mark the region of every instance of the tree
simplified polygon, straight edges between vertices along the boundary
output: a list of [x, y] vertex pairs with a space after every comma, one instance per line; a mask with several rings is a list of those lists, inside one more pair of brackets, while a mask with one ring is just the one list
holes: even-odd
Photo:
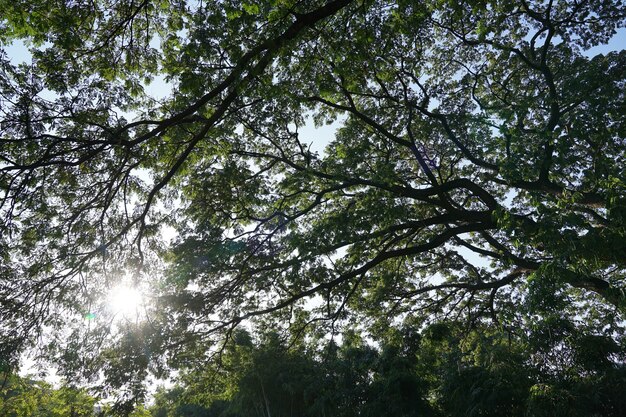
[[34, 415], [44, 417], [95, 417], [94, 406], [97, 400], [83, 389], [73, 388], [65, 385], [55, 389], [49, 384], [43, 381], [9, 374], [3, 376], [3, 383], [0, 389], [0, 414], [7, 417], [29, 417]]
[[352, 333], [341, 347], [333, 343], [313, 344], [305, 349], [291, 349], [274, 334], [255, 334], [260, 340], [256, 343], [248, 332], [240, 331], [236, 342], [228, 347], [220, 358], [209, 366], [186, 369], [179, 379], [180, 386], [158, 392], [152, 413], [154, 417], [218, 416], [249, 417], [335, 416], [340, 417], [363, 416], [432, 416], [437, 415], [426, 399], [426, 386], [417, 373], [414, 359], [387, 345], [380, 351], [368, 345]]
[[431, 325], [423, 329], [417, 338], [413, 333], [414, 322], [379, 334], [375, 344], [365, 341], [352, 331], [343, 333], [343, 343], [312, 341], [295, 349], [277, 339], [276, 334], [238, 332], [235, 343], [228, 345], [221, 355], [207, 365], [189, 367], [182, 371], [175, 388], [158, 391], [152, 411], [153, 417], [230, 416], [333, 416], [342, 417], [365, 416], [518, 416], [522, 417], [559, 416], [621, 416], [624, 408], [623, 391], [626, 381], [625, 353], [610, 336], [593, 335], [571, 323], [541, 323], [535, 329], [509, 333], [494, 325], [480, 326], [468, 331], [464, 322], [450, 322]]
[[[429, 323], [452, 317], [465, 319], [470, 327], [491, 320], [508, 329], [530, 325], [516, 307], [523, 303], [541, 315], [557, 304], [564, 318], [579, 317], [598, 334], [610, 327], [619, 338], [625, 306], [626, 217], [624, 124], [624, 50], [588, 57], [589, 47], [605, 44], [624, 22], [626, 8], [621, 2], [583, 1], [404, 1], [342, 0], [177, 2], [0, 2], [6, 13], [0, 29], [0, 40], [26, 39], [32, 45], [33, 65], [16, 65], [1, 54], [0, 244], [2, 281], [0, 289], [1, 353], [13, 356], [44, 332], [74, 326], [72, 337], [56, 339], [89, 353], [64, 362], [93, 370], [103, 364], [133, 397], [142, 390], [139, 382], [149, 369], [161, 373], [163, 353], [177, 366], [192, 356], [207, 354], [207, 342], [231, 338], [236, 325], [262, 316], [297, 334], [316, 324], [329, 333], [349, 321], [382, 325], [391, 316], [426, 316]], [[92, 312], [115, 281], [128, 274], [138, 285], [163, 271], [163, 278], [153, 289], [149, 320], [135, 326], [85, 327], [82, 315]], [[300, 129], [310, 118], [320, 125], [334, 123], [341, 125], [323, 153], [313, 151]], [[158, 101], [147, 96], [143, 84], [161, 75], [174, 87], [170, 98]], [[96, 354], [103, 350], [110, 357], [129, 351], [117, 373]], [[121, 328], [135, 331], [135, 336], [102, 337]], [[162, 236], [168, 227], [176, 232], [170, 245]]]

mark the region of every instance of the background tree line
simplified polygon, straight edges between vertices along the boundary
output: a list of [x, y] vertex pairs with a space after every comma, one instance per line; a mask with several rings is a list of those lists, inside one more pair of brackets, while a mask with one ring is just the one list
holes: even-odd
[[46, 382], [6, 374], [0, 395], [0, 414], [9, 417], [95, 417], [127, 414], [133, 417], [258, 417], [333, 416], [339, 417], [388, 416], [436, 416], [440, 417], [481, 416], [518, 416], [522, 417], [559, 416], [621, 416], [625, 408], [626, 370], [623, 344], [618, 346], [612, 338], [595, 335], [568, 322], [551, 317], [541, 321], [530, 331], [513, 333], [492, 327], [467, 329], [462, 322], [430, 325], [420, 332], [415, 331], [416, 323], [406, 323], [401, 328], [384, 328], [375, 340], [365, 340], [356, 332], [345, 332], [340, 343], [330, 340], [283, 340], [279, 334], [269, 331], [251, 333], [240, 329], [209, 365], [196, 367], [197, 359], [181, 372], [174, 387], [157, 389], [149, 404], [139, 404], [134, 411], [117, 409], [82, 389], [65, 386], [56, 389]]
[[414, 329], [415, 323], [396, 329], [389, 329], [375, 341], [365, 341], [355, 332], [344, 333], [341, 343], [317, 340], [290, 346], [275, 333], [259, 333], [253, 337], [244, 330], [234, 335], [234, 343], [225, 348], [214, 365], [207, 368], [192, 368], [185, 370], [176, 387], [158, 390], [151, 412], [154, 417], [250, 417], [335, 416], [339, 417], [376, 416], [589, 416], [622, 416], [626, 405], [622, 392], [626, 387], [626, 368], [624, 364], [624, 345], [616, 345], [611, 338], [585, 333], [570, 323], [548, 319], [540, 323], [530, 331], [514, 334], [491, 327], [468, 330], [463, 323], [435, 324], [418, 333]]

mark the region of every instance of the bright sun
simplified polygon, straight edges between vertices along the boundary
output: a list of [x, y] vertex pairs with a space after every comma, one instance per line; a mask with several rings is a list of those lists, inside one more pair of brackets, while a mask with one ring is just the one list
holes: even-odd
[[115, 316], [131, 320], [139, 317], [144, 304], [143, 296], [139, 290], [135, 288], [121, 285], [112, 289], [108, 298], [108, 305]]

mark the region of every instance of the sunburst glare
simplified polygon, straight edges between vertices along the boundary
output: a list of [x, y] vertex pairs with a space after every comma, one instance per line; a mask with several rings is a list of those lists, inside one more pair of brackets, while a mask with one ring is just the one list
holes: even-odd
[[108, 305], [111, 311], [117, 318], [131, 320], [135, 320], [139, 318], [145, 305], [145, 301], [143, 295], [140, 290], [134, 287], [124, 285], [120, 285], [111, 289], [111, 290], [108, 296]]

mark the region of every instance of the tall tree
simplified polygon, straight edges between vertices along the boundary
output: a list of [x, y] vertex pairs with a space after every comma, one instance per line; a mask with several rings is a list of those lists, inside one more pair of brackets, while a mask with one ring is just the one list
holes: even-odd
[[170, 415], [177, 417], [201, 415], [212, 416], [257, 417], [333, 416], [342, 417], [365, 416], [433, 416], [437, 415], [426, 399], [427, 386], [418, 374], [415, 358], [389, 346], [379, 351], [353, 335], [348, 335], [344, 344], [339, 346], [333, 342], [323, 344], [321, 349], [317, 343], [302, 349], [293, 350], [280, 341], [275, 333], [256, 335], [261, 340], [255, 343], [247, 332], [238, 332], [235, 343], [229, 346], [218, 360], [208, 366], [187, 368], [180, 377], [181, 386], [158, 392], [152, 414], [156, 417]]
[[[540, 311], [553, 301], [565, 317], [581, 317], [597, 330], [616, 329], [625, 312], [626, 206], [624, 88], [625, 51], [589, 56], [584, 51], [607, 42], [624, 23], [626, 8], [620, 1], [408, 1], [340, 0], [184, 2], [184, 1], [0, 2], [4, 13], [0, 27], [1, 42], [24, 38], [31, 44], [32, 64], [16, 64], [0, 54], [0, 246], [2, 279], [0, 289], [0, 350], [5, 357], [19, 351], [43, 332], [73, 326], [71, 337], [56, 337], [61, 352], [78, 352], [64, 363], [95, 369], [102, 364], [112, 380], [124, 380], [133, 394], [150, 366], [159, 373], [163, 352], [177, 363], [207, 352], [207, 342], [230, 337], [238, 324], [263, 315], [296, 333], [317, 322], [331, 332], [346, 320], [364, 318], [381, 325], [389, 316], [462, 317], [472, 326], [488, 319], [511, 327], [528, 325], [515, 307], [524, 302]], [[163, 278], [153, 289], [147, 321], [123, 327], [99, 317], [86, 327], [82, 314], [91, 314], [113, 284], [127, 274], [138, 285], [164, 270]], [[301, 129], [310, 118], [319, 125], [334, 122], [340, 126], [323, 153], [314, 152]], [[160, 75], [172, 85], [171, 97], [158, 101], [147, 96], [142, 85]], [[116, 364], [95, 355], [102, 350], [112, 359], [116, 351], [131, 352]], [[108, 330], [133, 329], [134, 336], [104, 337]], [[162, 236], [165, 229], [176, 231], [171, 245]]]
[[217, 416], [329, 416], [346, 417], [369, 416], [517, 416], [521, 417], [562, 416], [622, 416], [625, 404], [622, 393], [626, 383], [625, 351], [608, 335], [597, 335], [572, 323], [536, 320], [535, 327], [512, 332], [490, 325], [482, 325], [468, 331], [464, 322], [436, 323], [417, 333], [409, 322], [380, 334], [375, 347], [352, 331], [344, 333], [342, 343], [313, 341], [295, 349], [278, 340], [276, 333], [251, 335], [241, 331], [216, 360], [188, 367], [181, 372], [175, 388], [159, 391], [151, 411], [154, 417]]

